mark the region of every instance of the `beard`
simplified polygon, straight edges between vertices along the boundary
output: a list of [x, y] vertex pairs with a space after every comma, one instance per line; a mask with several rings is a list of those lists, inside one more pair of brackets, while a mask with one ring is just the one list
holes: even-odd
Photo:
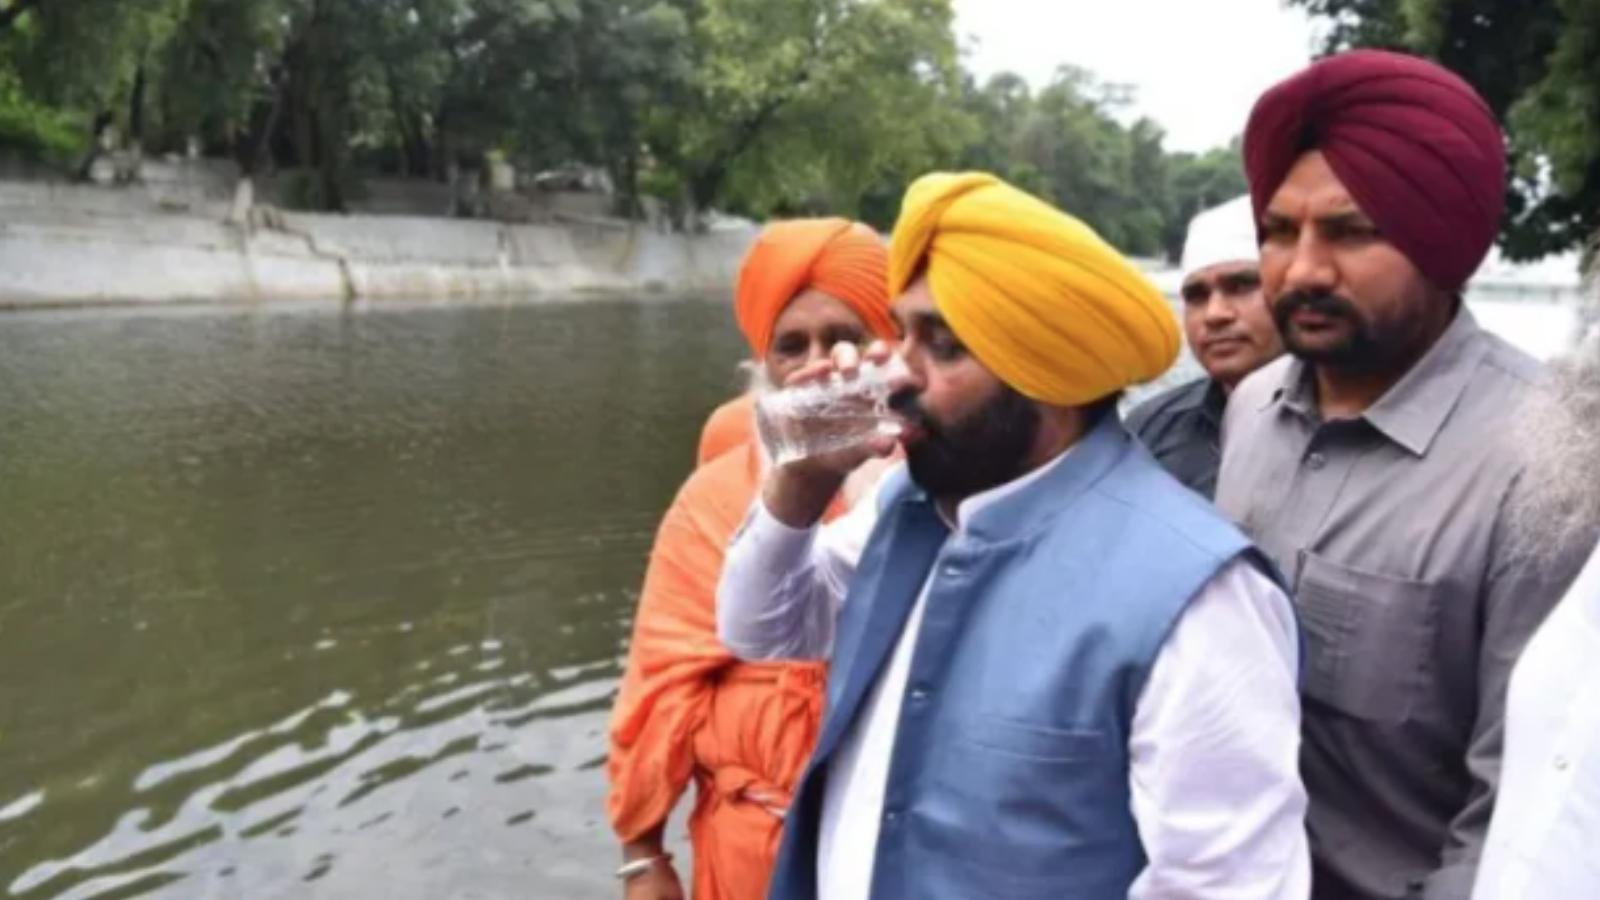
[[[1272, 305], [1272, 315], [1285, 346], [1293, 355], [1310, 363], [1342, 368], [1358, 368], [1367, 366], [1386, 356], [1384, 342], [1371, 321], [1349, 300], [1331, 292], [1298, 290], [1282, 294]], [[1301, 310], [1313, 312], [1346, 326], [1346, 335], [1335, 343], [1314, 343], [1298, 330], [1291, 317]]]
[[1532, 393], [1518, 410], [1510, 433], [1518, 443], [1526, 467], [1523, 476], [1526, 487], [1510, 508], [1512, 526], [1526, 553], [1542, 559], [1563, 552], [1577, 542], [1592, 542], [1600, 525], [1600, 334], [1595, 334], [1571, 358], [1551, 365], [1548, 382]]
[[1006, 483], [1023, 474], [1027, 458], [1037, 438], [1041, 422], [1040, 411], [1030, 399], [1002, 384], [997, 395], [982, 407], [959, 421], [943, 425], [932, 418], [909, 391], [890, 398], [890, 408], [923, 433], [921, 439], [905, 449], [911, 480], [936, 499], [963, 499]]

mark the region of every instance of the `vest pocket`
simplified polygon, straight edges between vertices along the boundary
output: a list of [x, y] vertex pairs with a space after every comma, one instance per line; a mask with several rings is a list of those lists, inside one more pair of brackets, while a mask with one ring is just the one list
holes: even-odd
[[975, 715], [954, 724], [952, 738], [933, 745], [923, 776], [923, 799], [915, 804], [914, 840], [948, 892], [930, 892], [930, 896], [1002, 898], [1018, 900], [1063, 896], [1122, 897], [1138, 868], [1139, 847], [1128, 806], [1126, 754], [1115, 751], [1110, 731], [1045, 726]]
[[963, 729], [963, 738], [976, 746], [1017, 758], [1043, 762], [1081, 762], [1102, 758], [1109, 747], [1106, 732], [1094, 729], [1064, 729], [983, 716], [975, 719]]
[[1390, 577], [1355, 569], [1306, 553], [1295, 597], [1306, 642], [1307, 657], [1304, 673], [1304, 694], [1352, 717], [1393, 725], [1411, 718], [1426, 687], [1436, 616], [1436, 593], [1434, 584]]

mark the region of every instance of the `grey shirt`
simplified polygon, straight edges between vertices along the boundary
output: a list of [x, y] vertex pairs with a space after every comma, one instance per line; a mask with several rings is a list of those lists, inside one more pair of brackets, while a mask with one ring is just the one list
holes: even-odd
[[1292, 585], [1305, 636], [1303, 773], [1311, 798], [1308, 822], [1316, 866], [1314, 897], [1465, 898], [1483, 845], [1498, 779], [1506, 682], [1521, 648], [1582, 566], [1582, 548], [1527, 564], [1508, 529], [1508, 502], [1519, 493], [1521, 465], [1508, 431], [1517, 405], [1542, 376], [1537, 362], [1486, 331], [1464, 309], [1428, 354], [1359, 419], [1322, 422], [1309, 367], [1287, 357], [1252, 375], [1236, 390], [1227, 408], [1217, 503], [1276, 561]]

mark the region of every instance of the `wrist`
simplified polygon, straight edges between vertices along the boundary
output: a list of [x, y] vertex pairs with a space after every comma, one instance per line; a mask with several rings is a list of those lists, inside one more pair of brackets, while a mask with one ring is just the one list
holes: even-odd
[[798, 530], [810, 528], [820, 520], [834, 497], [843, 485], [844, 475], [824, 469], [801, 465], [790, 465], [777, 468], [764, 495], [768, 512], [781, 523]]
[[624, 863], [666, 855], [664, 839], [660, 829], [655, 829], [635, 839], [622, 844], [622, 855]]
[[614, 874], [617, 879], [626, 882], [639, 877], [661, 866], [669, 865], [673, 858], [672, 853], [662, 852], [657, 854], [629, 860], [617, 869]]

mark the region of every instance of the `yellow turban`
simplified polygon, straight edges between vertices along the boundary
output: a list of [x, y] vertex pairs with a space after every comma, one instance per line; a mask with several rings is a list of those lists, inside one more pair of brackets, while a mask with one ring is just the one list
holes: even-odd
[[953, 332], [984, 366], [1011, 387], [1033, 400], [1063, 406], [1081, 406], [1161, 375], [1175, 362], [1181, 344], [1175, 315], [1158, 289], [1087, 225], [986, 173], [925, 175], [909, 188], [890, 244], [889, 293], [898, 297], [925, 265], [935, 304]]

